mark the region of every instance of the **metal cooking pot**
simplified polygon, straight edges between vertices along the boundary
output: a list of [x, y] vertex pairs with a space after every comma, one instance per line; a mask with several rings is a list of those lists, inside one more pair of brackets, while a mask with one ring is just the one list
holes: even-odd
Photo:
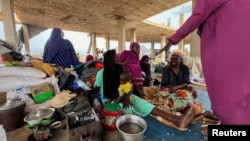
[[3, 126], [6, 131], [7, 132], [12, 131], [23, 126], [26, 123], [23, 120], [23, 119], [25, 115], [25, 108], [26, 104], [22, 101], [17, 101], [7, 100], [6, 103], [0, 105], [0, 124], [3, 124]]
[[116, 122], [116, 126], [118, 130], [118, 135], [121, 140], [126, 141], [143, 141], [144, 135], [144, 133], [147, 129], [147, 124], [144, 119], [136, 115], [132, 115], [128, 114], [129, 115], [124, 115], [119, 117]]

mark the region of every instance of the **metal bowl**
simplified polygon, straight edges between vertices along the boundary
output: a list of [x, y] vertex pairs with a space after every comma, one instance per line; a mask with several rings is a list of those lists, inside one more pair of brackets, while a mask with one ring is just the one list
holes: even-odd
[[39, 109], [35, 111], [33, 111], [26, 116], [25, 115], [24, 121], [31, 125], [38, 124], [44, 119], [50, 119], [52, 116], [55, 110], [54, 108], [46, 108], [42, 109]]
[[136, 115], [127, 114], [129, 115], [124, 115], [119, 117], [116, 122], [116, 126], [118, 130], [118, 135], [121, 140], [126, 141], [143, 141], [144, 133], [146, 131], [147, 127], [147, 125], [144, 119]]

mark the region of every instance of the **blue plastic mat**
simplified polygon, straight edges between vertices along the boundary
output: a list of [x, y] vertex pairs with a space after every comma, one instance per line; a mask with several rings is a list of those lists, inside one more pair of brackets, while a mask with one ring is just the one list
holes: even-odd
[[[204, 141], [203, 134], [202, 136], [201, 129], [201, 123], [198, 123], [194, 125], [190, 125], [189, 127], [190, 128], [185, 131], [180, 131], [172, 127], [166, 125], [160, 122], [154, 118], [150, 116], [146, 116], [148, 117], [144, 117], [144, 119], [147, 123], [148, 128], [144, 134], [144, 141]], [[205, 110], [211, 110], [211, 104], [208, 96], [207, 91], [197, 91], [198, 97], [196, 100], [202, 102]]]

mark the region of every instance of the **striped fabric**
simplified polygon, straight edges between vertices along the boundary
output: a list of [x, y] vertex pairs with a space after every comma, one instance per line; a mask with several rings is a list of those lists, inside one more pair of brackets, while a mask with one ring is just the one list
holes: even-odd
[[51, 35], [47, 42], [46, 42], [43, 55], [43, 61], [47, 63], [57, 64], [63, 68], [67, 68], [71, 67], [71, 65], [75, 66], [79, 64], [79, 61], [77, 57], [76, 53], [72, 44], [69, 40], [63, 39], [63, 34], [62, 30], [58, 28], [54, 28], [51, 33]]

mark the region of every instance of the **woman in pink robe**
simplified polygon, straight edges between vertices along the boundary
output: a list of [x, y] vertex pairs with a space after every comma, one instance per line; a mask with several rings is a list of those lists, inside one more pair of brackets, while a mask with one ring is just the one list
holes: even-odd
[[142, 91], [143, 79], [144, 81], [142, 74], [140, 64], [140, 55], [139, 57], [140, 51], [140, 46], [138, 42], [132, 42], [130, 45], [130, 50], [124, 50], [119, 56], [119, 61], [121, 62], [123, 69], [123, 70], [128, 71], [131, 73], [131, 80], [133, 85], [135, 86], [137, 94], [138, 95], [141, 97], [142, 95]]
[[197, 28], [202, 26], [202, 31], [200, 35], [201, 39], [201, 60], [208, 92], [212, 105], [212, 109], [215, 115], [216, 115], [222, 120], [222, 124], [250, 124], [250, 65], [248, 61], [250, 60], [250, 36], [249, 38], [250, 30], [250, 18], [249, 14], [250, 10], [250, 0], [197, 0], [197, 3], [192, 14], [186, 22], [179, 28], [175, 34], [170, 37], [168, 43], [159, 53], [170, 48], [172, 44], [177, 44], [182, 39]]

